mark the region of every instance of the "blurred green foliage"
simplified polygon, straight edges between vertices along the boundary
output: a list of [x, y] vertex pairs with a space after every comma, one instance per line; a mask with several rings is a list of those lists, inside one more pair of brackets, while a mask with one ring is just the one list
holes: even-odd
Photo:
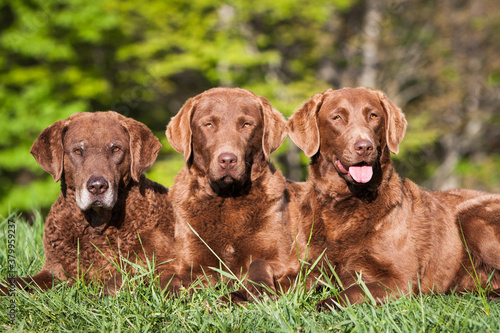
[[[0, 0], [0, 215], [5, 216], [11, 210], [29, 212], [32, 208], [47, 209], [55, 199], [60, 187], [37, 165], [28, 150], [41, 130], [55, 121], [81, 111], [114, 110], [143, 122], [153, 130], [164, 146], [157, 162], [149, 171], [149, 177], [169, 187], [184, 162], [182, 157], [169, 146], [164, 134], [166, 124], [188, 98], [214, 86], [237, 86], [249, 89], [269, 99], [273, 106], [288, 116], [313, 94], [329, 88], [358, 85], [364, 63], [363, 52], [367, 34], [363, 25], [368, 2], [360, 0], [323, 0], [311, 1], [289, 0], [263, 1], [151, 0], [140, 3], [128, 0]], [[447, 6], [431, 2], [378, 0], [381, 16], [378, 22], [381, 32], [376, 41], [378, 57], [376, 88], [382, 89], [404, 109], [410, 121], [409, 130], [396, 163], [406, 175], [422, 181], [431, 178], [441, 162], [441, 138], [447, 133], [461, 134], [460, 128], [473, 114], [461, 107], [476, 97], [480, 100], [476, 109], [491, 113], [491, 118], [484, 117], [484, 139], [494, 138], [499, 112], [482, 108], [498, 91], [500, 68], [498, 58], [498, 2], [488, 0], [477, 9], [472, 1], [451, 1]], [[286, 174], [297, 180], [306, 178], [307, 160], [288, 139], [272, 158]], [[481, 168], [466, 167], [466, 162], [457, 162], [459, 176], [492, 172], [500, 163], [499, 158], [493, 157]], [[495, 143], [480, 145], [480, 152], [495, 156], [499, 152]], [[482, 90], [468, 87], [466, 81], [474, 75]], [[478, 160], [466, 149], [462, 149], [464, 160]], [[469, 62], [480, 61], [479, 69]]]

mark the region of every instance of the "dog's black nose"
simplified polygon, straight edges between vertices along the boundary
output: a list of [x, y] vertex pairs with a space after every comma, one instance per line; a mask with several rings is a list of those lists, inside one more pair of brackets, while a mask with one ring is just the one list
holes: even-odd
[[233, 169], [235, 166], [237, 162], [237, 157], [235, 154], [229, 153], [223, 153], [218, 156], [218, 162], [221, 168], [224, 169]]
[[373, 151], [373, 143], [368, 140], [359, 140], [354, 144], [354, 148], [357, 154], [361, 156], [365, 156], [369, 154]]
[[109, 183], [102, 177], [92, 177], [88, 180], [87, 184], [87, 188], [90, 193], [94, 195], [102, 194], [107, 191], [109, 187]]

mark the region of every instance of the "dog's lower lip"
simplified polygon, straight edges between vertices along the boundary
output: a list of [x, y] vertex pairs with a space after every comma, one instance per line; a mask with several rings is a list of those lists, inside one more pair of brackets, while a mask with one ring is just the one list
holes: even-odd
[[212, 184], [223, 187], [228, 186], [228, 185], [233, 183], [234, 182], [234, 178], [227, 174], [223, 175], [220, 178], [216, 179], [208, 179], [210, 184]]
[[348, 168], [345, 168], [341, 161], [338, 158], [335, 162], [335, 166], [336, 164], [338, 171], [339, 169], [339, 172], [346, 174], [348, 173]]
[[226, 175], [221, 178], [220, 178], [219, 182], [226, 183], [230, 183], [234, 182], [234, 178], [233, 177], [229, 175]]
[[92, 202], [91, 206], [96, 207], [101, 207], [103, 206], [103, 202], [100, 200], [94, 200], [96, 201]]

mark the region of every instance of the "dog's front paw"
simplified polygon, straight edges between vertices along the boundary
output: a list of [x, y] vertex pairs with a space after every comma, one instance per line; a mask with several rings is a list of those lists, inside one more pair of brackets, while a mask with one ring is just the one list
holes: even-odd
[[490, 301], [500, 301], [500, 288], [499, 288], [492, 291], [491, 291], [487, 294], [489, 302]]
[[240, 289], [240, 290], [229, 293], [218, 298], [217, 302], [220, 304], [229, 304], [231, 303], [244, 306], [245, 303], [249, 301], [248, 294], [244, 289]]
[[338, 302], [337, 302], [332, 298], [328, 298], [321, 301], [317, 302], [315, 306], [316, 310], [321, 311], [341, 310], [342, 309]]
[[117, 273], [112, 278], [107, 281], [104, 287], [103, 294], [104, 297], [116, 297], [121, 289], [123, 285], [123, 278], [121, 274]]
[[173, 297], [178, 297], [181, 293], [181, 292], [185, 290], [182, 279], [177, 275], [173, 274], [169, 274], [161, 278], [160, 283], [160, 288], [165, 291], [166, 295]]

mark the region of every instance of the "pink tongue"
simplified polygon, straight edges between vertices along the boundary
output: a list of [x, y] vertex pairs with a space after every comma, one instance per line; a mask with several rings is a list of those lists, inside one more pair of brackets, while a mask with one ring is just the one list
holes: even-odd
[[349, 173], [354, 180], [359, 183], [367, 183], [371, 179], [373, 174], [373, 170], [371, 166], [353, 166], [349, 167]]

